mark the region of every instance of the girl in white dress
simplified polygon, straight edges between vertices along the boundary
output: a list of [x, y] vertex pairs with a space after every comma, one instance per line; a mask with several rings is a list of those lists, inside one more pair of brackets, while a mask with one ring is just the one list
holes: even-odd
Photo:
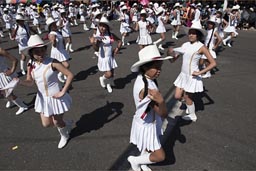
[[[218, 47], [222, 41], [222, 39], [219, 35], [217, 26], [218, 26], [217, 22], [215, 22], [215, 17], [211, 17], [207, 22], [207, 33], [206, 38], [204, 42], [205, 45], [208, 49], [213, 58], [216, 60], [217, 57], [216, 52], [216, 51]], [[209, 63], [205, 55], [202, 56], [203, 64], [203, 68], [208, 66], [209, 64]], [[212, 72], [208, 71], [206, 73], [202, 75], [202, 78], [207, 78], [211, 77], [211, 73]]]
[[[6, 51], [4, 49], [0, 48], [0, 93], [4, 95], [8, 100], [6, 104], [6, 108], [10, 108], [12, 105], [12, 103], [18, 106], [19, 108], [19, 109], [16, 113], [16, 115], [18, 115], [22, 113], [26, 110], [29, 108], [24, 104], [22, 100], [15, 95], [13, 93], [13, 89], [15, 88], [17, 81], [16, 81], [12, 79], [18, 76], [15, 73], [16, 68], [17, 64], [17, 59]], [[11, 68], [8, 67], [6, 59], [11, 62], [12, 65]]]
[[154, 43], [155, 45], [159, 44], [158, 48], [161, 50], [165, 50], [164, 49], [162, 46], [161, 42], [165, 40], [165, 34], [166, 30], [165, 27], [164, 23], [165, 24], [163, 15], [164, 11], [165, 10], [161, 7], [159, 7], [156, 12], [156, 14], [158, 25], [156, 29], [156, 33], [160, 34], [161, 37], [156, 41]]
[[87, 11], [86, 8], [84, 4], [80, 4], [79, 9], [80, 20], [83, 24], [83, 29], [86, 31], [90, 30], [89, 29], [87, 26], [86, 22], [86, 18], [88, 14], [87, 15]]
[[[71, 129], [71, 125], [67, 125], [69, 124], [63, 120], [64, 113], [68, 111], [71, 106], [72, 100], [67, 91], [71, 83], [73, 78], [73, 74], [65, 67], [61, 63], [54, 59], [46, 56], [47, 46], [38, 35], [32, 35], [28, 42], [28, 47], [24, 53], [29, 54], [31, 59], [29, 62], [27, 76], [26, 80], [21, 80], [18, 82], [22, 85], [29, 86], [37, 85], [38, 90], [35, 102], [35, 112], [40, 113], [42, 124], [45, 127], [56, 126], [61, 136], [58, 148], [63, 148], [67, 144], [69, 137], [69, 133]], [[61, 72], [67, 76], [66, 84], [62, 87], [62, 89], [57, 77], [58, 72]]]
[[161, 129], [162, 125], [162, 119], [167, 117], [167, 110], [166, 105], [164, 99], [159, 90], [157, 84], [156, 80], [160, 74], [163, 61], [173, 57], [169, 57], [163, 58], [160, 54], [156, 45], [150, 45], [145, 47], [139, 51], [139, 61], [134, 64], [131, 68], [131, 72], [139, 72], [134, 84], [133, 91], [133, 95], [136, 108], [136, 111], [133, 117], [130, 138], [130, 142], [137, 146], [142, 155], [138, 156], [129, 156], [128, 159], [131, 165], [131, 167], [134, 171], [143, 170], [151, 170], [146, 164], [150, 164], [163, 161], [165, 158], [165, 153], [161, 145], [160, 140], [160, 136], [162, 133]]
[[33, 8], [31, 15], [33, 18], [33, 25], [37, 28], [38, 34], [41, 34], [42, 32], [40, 28], [40, 16], [38, 12], [37, 11], [37, 7], [33, 6], [32, 8]]
[[62, 10], [60, 10], [61, 17], [59, 21], [58, 20], [57, 24], [61, 29], [62, 36], [63, 36], [65, 40], [66, 50], [72, 53], [73, 52], [75, 51], [72, 48], [72, 41], [71, 36], [72, 34], [70, 28], [70, 24], [69, 19], [66, 14], [66, 12], [63, 8]]
[[[114, 73], [114, 69], [118, 67], [116, 61], [114, 57], [118, 52], [121, 47], [121, 41], [117, 36], [110, 32], [110, 24], [107, 18], [106, 17], [102, 17], [99, 23], [99, 29], [98, 29], [100, 34], [93, 37], [90, 37], [90, 41], [94, 48], [94, 49], [99, 51], [98, 62], [97, 66], [98, 66], [99, 71], [103, 72], [105, 74], [99, 78], [100, 82], [100, 84], [103, 88], [107, 88], [107, 90], [110, 94], [112, 91], [113, 81]], [[117, 47], [113, 51], [112, 49], [112, 45], [115, 41], [119, 42], [118, 43]]]
[[36, 33], [32, 28], [27, 25], [27, 23], [25, 23], [25, 18], [21, 14], [17, 14], [16, 17], [16, 24], [17, 22], [16, 29], [15, 27], [12, 34], [12, 38], [13, 38], [18, 42], [19, 52], [20, 56], [21, 54], [20, 65], [21, 72], [24, 76], [26, 74], [25, 69], [25, 64], [26, 66], [25, 60], [26, 62], [26, 57], [22, 52], [27, 46], [27, 42], [30, 36], [30, 30]]
[[231, 39], [235, 37], [237, 36], [235, 35], [239, 35], [238, 34], [236, 30], [236, 26], [238, 25], [238, 19], [237, 15], [238, 9], [235, 5], [232, 9], [230, 14], [229, 15], [229, 21], [227, 21], [224, 19], [223, 21], [225, 25], [224, 31], [227, 35], [228, 36], [224, 39], [223, 40], [223, 44], [224, 46], [229, 45], [227, 46], [232, 47], [231, 43]]
[[9, 36], [12, 41], [11, 31], [12, 32], [13, 27], [13, 23], [11, 15], [10, 16], [7, 8], [4, 8], [3, 11], [4, 13], [2, 17], [5, 23], [5, 26], [6, 28], [9, 32]]
[[[183, 119], [187, 120], [191, 120], [195, 122], [197, 120], [197, 116], [195, 114], [195, 107], [194, 103], [192, 99], [193, 93], [203, 92], [203, 84], [202, 80], [201, 75], [212, 69], [217, 64], [205, 45], [199, 41], [203, 40], [205, 33], [201, 28], [195, 27], [194, 28], [192, 24], [188, 31], [188, 35], [189, 41], [183, 44], [181, 47], [173, 49], [171, 48], [169, 49], [168, 54], [171, 54], [174, 56], [174, 61], [179, 57], [179, 53], [183, 55], [183, 59], [181, 71], [174, 83], [176, 87], [175, 94], [175, 99], [181, 100], [185, 92], [184, 97], [188, 111], [188, 115], [183, 116]], [[199, 61], [203, 54], [205, 55], [210, 64], [205, 68], [201, 70], [199, 68]]]
[[150, 35], [150, 34], [153, 30], [153, 28], [152, 24], [148, 21], [146, 20], [147, 16], [147, 14], [145, 10], [143, 10], [145, 9], [141, 10], [140, 15], [140, 19], [136, 24], [135, 30], [138, 31], [139, 29], [139, 35], [137, 39], [137, 42], [140, 48], [141, 49], [150, 44], [152, 44], [152, 39]]
[[[46, 23], [48, 26], [48, 30], [49, 32], [48, 37], [52, 45], [51, 52], [51, 57], [58, 60], [59, 61], [67, 68], [69, 68], [69, 64], [68, 61], [70, 57], [70, 56], [66, 50], [64, 44], [64, 40], [63, 36], [59, 33], [58, 28], [56, 24], [56, 20], [55, 22], [53, 18], [48, 18], [48, 19], [46, 22]], [[58, 75], [58, 77], [61, 82], [65, 82], [65, 75], [63, 80], [62, 76], [64, 75], [60, 72]]]
[[171, 23], [171, 24], [174, 28], [174, 31], [172, 33], [172, 38], [177, 40], [178, 39], [177, 37], [180, 27], [181, 23], [180, 10], [181, 5], [179, 3], [175, 3], [174, 7], [173, 8], [173, 19]]
[[126, 43], [125, 39], [128, 35], [129, 37], [129, 33], [131, 32], [130, 22], [130, 18], [128, 14], [126, 13], [128, 13], [128, 9], [126, 5], [124, 5], [121, 9], [122, 12], [120, 18], [121, 23], [120, 26], [120, 31], [122, 38], [122, 44], [124, 47], [125, 43], [126, 45], [130, 45], [131, 44], [127, 41]]

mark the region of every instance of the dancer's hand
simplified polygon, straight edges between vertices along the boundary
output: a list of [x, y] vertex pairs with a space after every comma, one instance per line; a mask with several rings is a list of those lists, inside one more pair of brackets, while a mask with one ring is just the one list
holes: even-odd
[[60, 97], [64, 96], [65, 93], [61, 91], [59, 92], [54, 95], [53, 94], [53, 98], [62, 98]]
[[152, 100], [159, 104], [164, 102], [164, 100], [161, 93], [157, 90], [155, 89], [148, 89], [148, 97]]
[[11, 76], [9, 75], [13, 74], [13, 70], [12, 72], [9, 68], [6, 72], [5, 70], [5, 75], [7, 76]]

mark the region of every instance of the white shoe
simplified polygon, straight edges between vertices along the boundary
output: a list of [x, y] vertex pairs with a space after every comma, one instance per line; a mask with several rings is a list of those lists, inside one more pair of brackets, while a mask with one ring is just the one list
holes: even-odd
[[71, 52], [71, 53], [75, 51], [73, 49], [69, 48], [69, 52]]
[[130, 45], [129, 41], [128, 43], [127, 41], [127, 45]]
[[100, 84], [102, 88], [105, 88], [106, 86], [104, 82], [104, 79], [102, 75], [101, 77], [99, 77]]
[[140, 166], [140, 165], [136, 163], [136, 160], [134, 156], [129, 156], [127, 159], [131, 165], [132, 170], [135, 171], [141, 171]]
[[29, 109], [26, 107], [20, 107], [18, 111], [17, 110], [16, 115], [20, 115], [21, 114], [25, 111]]
[[23, 69], [21, 73], [23, 74], [21, 75], [26, 75], [26, 73]]
[[107, 84], [106, 88], [107, 86], [107, 91], [110, 93], [112, 93], [112, 88], [110, 84]]
[[222, 42], [225, 47], [227, 45], [225, 40], [222, 41]]
[[177, 36], [176, 38], [175, 36], [174, 39], [178, 40]]
[[99, 52], [94, 52], [94, 54], [98, 57], [99, 56]]
[[6, 108], [10, 108], [12, 105], [11, 101], [7, 101], [6, 106]]
[[191, 121], [196, 122], [197, 118], [198, 117], [194, 114], [196, 113], [191, 113], [193, 114], [186, 115], [182, 117], [182, 119]]
[[142, 170], [143, 171], [151, 171], [153, 170], [146, 165], [142, 165], [140, 166]]
[[161, 50], [165, 50], [164, 49], [161, 44], [157, 47]]
[[61, 138], [59, 142], [58, 147], [60, 149], [64, 147], [65, 147], [68, 142], [70, 136], [69, 135], [69, 130], [70, 132], [69, 127], [67, 124], [65, 127], [61, 128], [57, 127], [59, 128], [57, 128], [61, 136]]
[[228, 42], [227, 46], [231, 47], [233, 46], [229, 43]]

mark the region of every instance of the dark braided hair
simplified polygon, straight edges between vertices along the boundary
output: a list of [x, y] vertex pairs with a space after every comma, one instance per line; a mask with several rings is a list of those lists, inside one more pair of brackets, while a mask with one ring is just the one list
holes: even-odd
[[[154, 61], [147, 63], [141, 66], [140, 67], [139, 71], [142, 75], [142, 77], [144, 84], [144, 91], [143, 98], [145, 98], [147, 96], [148, 92], [148, 82], [145, 75], [145, 69], [143, 68], [150, 68], [154, 63]], [[157, 80], [156, 79], [152, 80], [154, 81], [157, 86], [158, 86]]]

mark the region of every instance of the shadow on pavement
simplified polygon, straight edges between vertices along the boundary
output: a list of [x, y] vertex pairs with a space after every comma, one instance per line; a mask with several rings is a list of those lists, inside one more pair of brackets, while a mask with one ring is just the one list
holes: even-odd
[[122, 89], [124, 88], [126, 84], [131, 83], [131, 81], [137, 77], [137, 73], [130, 73], [130, 74], [123, 78], [118, 78], [114, 80], [114, 82], [115, 86], [112, 88], [118, 89]]
[[95, 110], [90, 113], [82, 115], [82, 117], [76, 123], [76, 127], [72, 129], [70, 135], [70, 139], [74, 138], [83, 134], [87, 132], [89, 132], [93, 130], [97, 130], [103, 127], [106, 123], [110, 122], [122, 114], [123, 103], [117, 102], [110, 102], [112, 103], [107, 102], [106, 105], [99, 108]]
[[[168, 124], [167, 129], [164, 133], [169, 135], [165, 135], [166, 139], [162, 139], [163, 143], [163, 148], [166, 154], [166, 157], [164, 161], [159, 163], [153, 165], [170, 165], [175, 164], [176, 160], [174, 152], [174, 149], [176, 141], [177, 141], [183, 144], [186, 143], [186, 139], [185, 135], [182, 134], [181, 131], [180, 127], [188, 125], [192, 122], [190, 121], [186, 121], [180, 118], [180, 116], [175, 117], [175, 119], [171, 118], [168, 118]], [[171, 131], [168, 131], [169, 130]]]
[[[207, 105], [209, 105], [214, 104], [214, 100], [207, 94], [208, 90], [205, 89], [204, 92], [200, 93], [195, 93], [193, 96], [193, 100], [195, 104], [196, 110], [197, 111], [201, 110], [202, 111], [204, 110], [204, 106]], [[203, 102], [206, 100], [208, 102]]]
[[88, 69], [83, 71], [81, 71], [74, 76], [74, 78], [73, 82], [84, 80], [90, 75], [93, 75], [97, 73], [98, 72], [98, 68], [97, 66], [93, 66]]

